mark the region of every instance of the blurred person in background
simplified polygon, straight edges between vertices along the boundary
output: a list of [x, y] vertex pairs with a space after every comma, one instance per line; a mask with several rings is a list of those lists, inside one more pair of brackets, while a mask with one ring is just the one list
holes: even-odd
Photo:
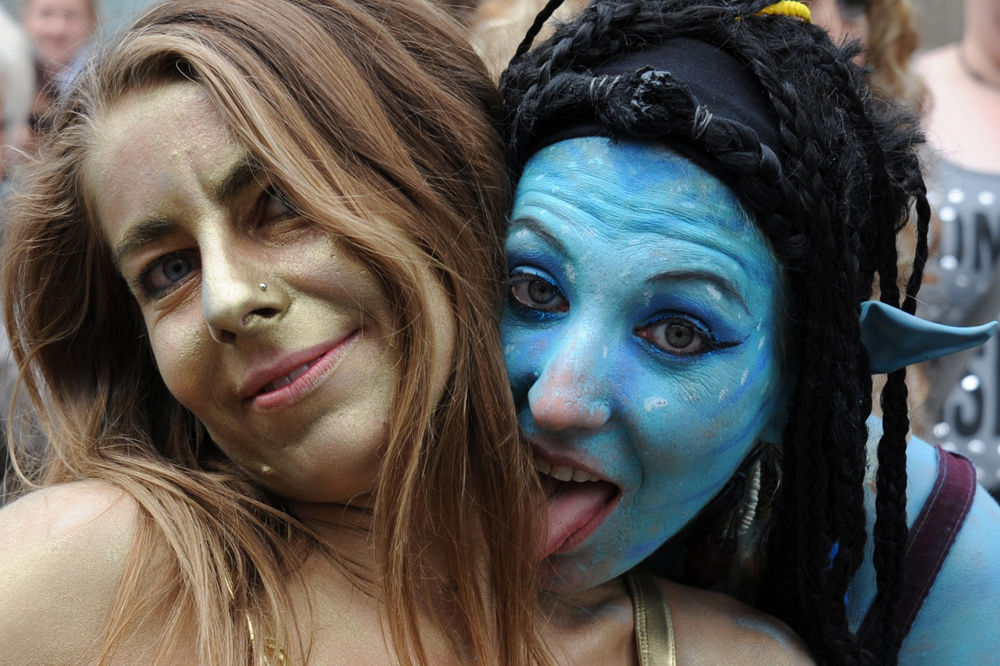
[[[546, 0], [483, 0], [478, 6], [470, 22], [470, 30], [473, 46], [482, 58], [493, 77], [497, 80], [513, 56], [518, 45], [528, 30], [536, 16], [546, 4]], [[539, 41], [551, 35], [557, 22], [569, 22], [589, 4], [589, 0], [566, 0], [555, 12], [552, 18], [539, 34]]]
[[36, 155], [47, 138], [51, 125], [50, 111], [56, 100], [55, 88], [52, 76], [44, 66], [36, 59], [34, 63], [34, 78], [35, 84], [31, 104], [29, 118], [20, 145], [22, 155]]
[[86, 61], [88, 50], [87, 46], [97, 26], [98, 16], [95, 0], [26, 0], [23, 6], [22, 21], [34, 48], [37, 62], [51, 77], [57, 96], [65, 92]]
[[[927, 264], [922, 316], [947, 324], [973, 323], [994, 318], [1000, 309], [1000, 273], [995, 269], [1000, 251], [1000, 51], [1000, 0], [965, 0], [964, 34], [960, 42], [927, 52], [916, 61], [916, 68], [925, 80], [930, 93], [924, 122], [930, 143], [937, 151], [930, 175], [928, 198], [938, 215], [932, 230], [932, 255]], [[992, 340], [972, 354], [962, 354], [926, 365], [929, 386], [938, 387], [929, 394], [924, 411], [931, 425], [926, 437], [948, 449], [968, 455], [977, 466], [980, 483], [997, 488], [1000, 480], [1000, 347]]]
[[37, 153], [46, 140], [49, 128], [49, 111], [56, 100], [67, 92], [70, 86], [85, 64], [89, 50], [88, 44], [97, 26], [98, 16], [96, 0], [26, 0], [22, 6], [22, 21], [34, 52], [36, 86], [27, 133], [22, 145], [24, 153], [32, 155]]
[[[5, 201], [11, 188], [14, 159], [27, 133], [27, 124], [32, 102], [35, 76], [27, 37], [12, 17], [0, 7], [0, 238], [6, 221]], [[4, 503], [6, 474], [8, 466], [7, 449], [3, 432], [11, 396], [11, 391], [16, 375], [16, 366], [12, 359], [6, 333], [0, 329], [0, 506]]]
[[[868, 47], [863, 57], [873, 70], [872, 85], [882, 92], [903, 99], [919, 108], [924, 89], [920, 80], [909, 71], [908, 64], [917, 47], [918, 40], [912, 17], [911, 0], [812, 0], [804, 3], [810, 6], [813, 22], [826, 28], [836, 43], [848, 38], [858, 39]], [[498, 78], [537, 14], [546, 5], [546, 0], [482, 0], [472, 18], [470, 28], [474, 45], [493, 75]], [[589, 4], [589, 0], [566, 0], [540, 34], [543, 39], [552, 32], [557, 21], [570, 21]]]
[[857, 39], [867, 46], [864, 56], [865, 61], [873, 70], [872, 84], [883, 92], [908, 102], [920, 110], [925, 89], [920, 77], [915, 75], [909, 68], [910, 59], [918, 47], [918, 37], [913, 20], [913, 8], [910, 0], [813, 0], [809, 3], [814, 22], [826, 28], [835, 42], [851, 39]]
[[459, 21], [461, 25], [466, 26], [472, 16], [477, 4], [476, 0], [436, 0], [440, 5], [444, 6], [455, 19]]
[[0, 180], [0, 200], [6, 196], [10, 187], [10, 169], [14, 156], [14, 151], [22, 145], [31, 108], [35, 77], [28, 40], [23, 31], [4, 10], [0, 7], [0, 115]]

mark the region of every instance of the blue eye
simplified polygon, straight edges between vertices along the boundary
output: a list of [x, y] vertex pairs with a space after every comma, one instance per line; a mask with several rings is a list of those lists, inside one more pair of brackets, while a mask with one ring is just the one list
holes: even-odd
[[192, 267], [192, 263], [189, 257], [177, 256], [166, 260], [161, 265], [161, 271], [165, 279], [171, 283], [179, 281], [189, 273]]
[[148, 296], [152, 298], [156, 298], [162, 295], [167, 291], [184, 280], [201, 265], [197, 256], [189, 254], [174, 254], [158, 259], [147, 268], [141, 279], [142, 286]]
[[524, 267], [518, 267], [512, 270], [510, 277], [510, 293], [509, 302], [515, 308], [546, 313], [566, 312], [569, 308], [569, 304], [554, 280], [544, 272]]

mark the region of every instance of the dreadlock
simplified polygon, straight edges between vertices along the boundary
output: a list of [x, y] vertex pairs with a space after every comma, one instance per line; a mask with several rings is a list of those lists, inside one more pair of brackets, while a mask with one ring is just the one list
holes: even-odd
[[[753, 603], [796, 629], [823, 664], [895, 664], [903, 638], [897, 617], [903, 586], [903, 558], [907, 535], [905, 507], [907, 410], [904, 369], [890, 374], [882, 398], [885, 432], [879, 443], [874, 555], [877, 582], [872, 631], [865, 644], [848, 629], [845, 600], [848, 585], [863, 561], [866, 532], [863, 487], [872, 387], [868, 358], [860, 338], [860, 306], [878, 285], [881, 301], [913, 313], [926, 255], [929, 209], [915, 149], [922, 141], [916, 120], [909, 113], [873, 95], [864, 82], [866, 72], [853, 62], [857, 45], [834, 46], [823, 29], [786, 16], [755, 15], [769, 0], [596, 0], [576, 20], [560, 26], [551, 37], [529, 52], [530, 43], [545, 17], [543, 12], [500, 81], [506, 104], [506, 127], [515, 179], [540, 140], [559, 126], [589, 122], [613, 138], [646, 138], [694, 148], [701, 163], [731, 187], [767, 237], [784, 270], [787, 306], [786, 351], [797, 390], [776, 462], [781, 467], [767, 537], [762, 541], [763, 577]], [[748, 125], [706, 113], [683, 80], [648, 67], [611, 78], [594, 71], [615, 58], [676, 38], [696, 39], [734, 56], [758, 82], [774, 112], [776, 140], [767, 146]], [[913, 269], [902, 295], [898, 286], [896, 235], [907, 223], [915, 200], [918, 244]], [[726, 492], [727, 501], [742, 493]]]

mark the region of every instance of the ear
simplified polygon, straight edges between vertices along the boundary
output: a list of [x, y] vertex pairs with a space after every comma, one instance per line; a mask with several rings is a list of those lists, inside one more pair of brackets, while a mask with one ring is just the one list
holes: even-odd
[[759, 436], [759, 440], [771, 444], [780, 444], [783, 439], [783, 433], [788, 421], [790, 408], [797, 382], [796, 374], [790, 373], [793, 379], [785, 382], [774, 401], [774, 408], [768, 421]]
[[953, 327], [922, 320], [899, 309], [876, 301], [867, 301], [862, 304], [860, 321], [862, 342], [868, 351], [872, 374], [882, 374], [894, 371], [911, 364], [918, 363], [951, 354], [983, 344], [995, 334], [1000, 326], [996, 321], [981, 326], [969, 327]]

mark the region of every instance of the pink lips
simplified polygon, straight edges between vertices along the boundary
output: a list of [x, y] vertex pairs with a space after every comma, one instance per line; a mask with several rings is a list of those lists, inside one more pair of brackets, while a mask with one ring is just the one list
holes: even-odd
[[326, 372], [335, 366], [353, 341], [357, 339], [358, 330], [355, 330], [345, 337], [332, 343], [326, 343], [290, 354], [279, 361], [257, 370], [251, 371], [240, 393], [257, 409], [272, 409], [289, 405], [299, 400], [312, 391], [321, 381]]
[[542, 558], [558, 553], [565, 553], [571, 551], [586, 541], [616, 508], [622, 496], [621, 489], [614, 483], [604, 480], [593, 468], [589, 468], [578, 461], [546, 453], [534, 439], [532, 445], [537, 457], [553, 465], [562, 465], [581, 470], [600, 479], [580, 482], [557, 480], [544, 474], [541, 478], [550, 491], [547, 501], [547, 531], [541, 554]]

